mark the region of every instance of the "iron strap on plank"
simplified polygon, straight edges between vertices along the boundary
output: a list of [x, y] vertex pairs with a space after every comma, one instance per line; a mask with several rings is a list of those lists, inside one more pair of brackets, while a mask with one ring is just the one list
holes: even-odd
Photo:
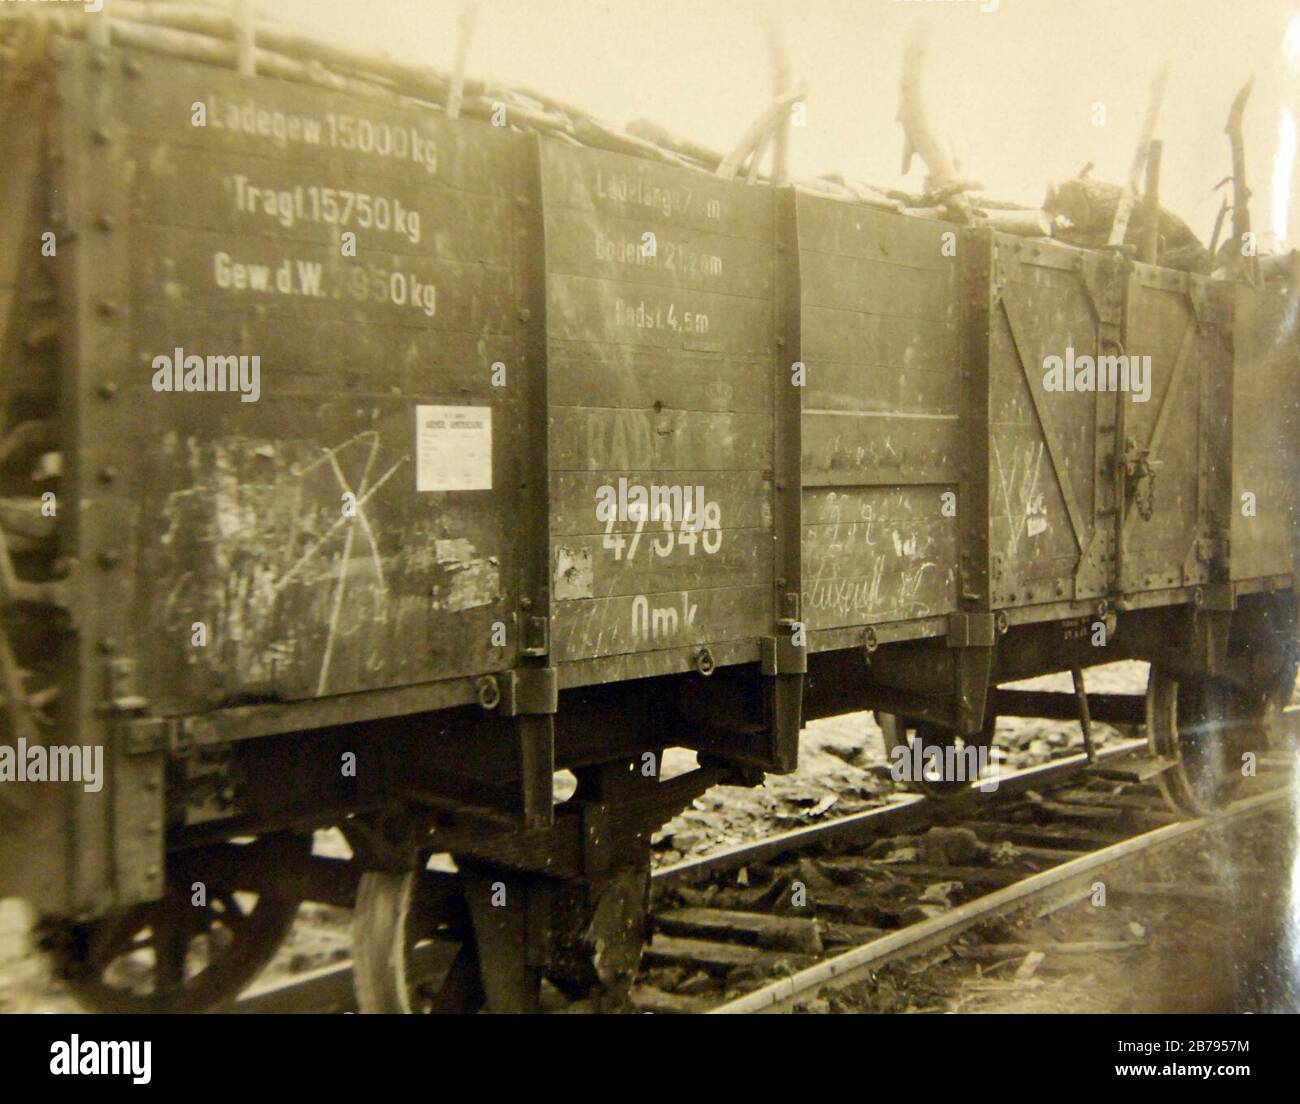
[[761, 673], [770, 678], [766, 693], [771, 732], [771, 757], [774, 770], [794, 771], [798, 758], [798, 738], [802, 723], [803, 678], [807, 668], [807, 632], [802, 605], [802, 410], [807, 371], [802, 348], [802, 291], [799, 233], [799, 195], [793, 187], [778, 190], [774, 207], [774, 274], [776, 293], [773, 390], [774, 524], [774, 636], [760, 641]]
[[801, 622], [802, 558], [802, 409], [807, 370], [802, 351], [802, 302], [797, 191], [790, 187], [778, 191], [775, 205], [775, 249], [774, 258], [776, 297], [775, 372], [773, 392], [774, 465], [775, 615], [779, 635], [787, 635]]

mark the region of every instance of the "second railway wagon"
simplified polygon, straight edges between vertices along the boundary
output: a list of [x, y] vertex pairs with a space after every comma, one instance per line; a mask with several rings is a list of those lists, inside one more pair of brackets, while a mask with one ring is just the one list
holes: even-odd
[[[999, 714], [1075, 716], [1076, 697], [999, 691], [999, 683], [1063, 669], [1081, 669], [1120, 658], [1158, 660], [1147, 699], [1090, 696], [1092, 717], [1150, 726], [1153, 770], [1180, 809], [1197, 813], [1226, 797], [1240, 752], [1260, 746], [1270, 705], [1293, 669], [1297, 383], [1294, 279], [1253, 286], [783, 188], [729, 182], [661, 157], [580, 146], [529, 128], [461, 118], [379, 89], [240, 74], [126, 38], [107, 49], [63, 38], [3, 70], [7, 201], [1, 217], [4, 743], [30, 765], [62, 748], [102, 752], [100, 778], [0, 784], [0, 894], [27, 897], [47, 919], [46, 939], [78, 991], [99, 1008], [206, 1008], [232, 997], [270, 956], [303, 898], [355, 906], [357, 979], [366, 1008], [533, 1007], [539, 978], [617, 993], [640, 952], [650, 833], [709, 786], [794, 769], [801, 724], [816, 716], [876, 708], [893, 738], [978, 746]], [[1148, 392], [1047, 388], [1044, 365], [1064, 357], [1149, 357]], [[430, 996], [416, 944], [432, 937], [458, 947], [451, 974]], [[339, 825], [354, 852], [350, 862], [311, 855], [311, 830]], [[696, 749], [698, 770], [661, 782], [658, 755], [669, 745]], [[576, 795], [555, 805], [551, 777], [561, 767], [577, 774]], [[145, 944], [154, 952], [144, 981], [120, 963]], [[431, 852], [452, 853], [457, 874], [424, 869]]]

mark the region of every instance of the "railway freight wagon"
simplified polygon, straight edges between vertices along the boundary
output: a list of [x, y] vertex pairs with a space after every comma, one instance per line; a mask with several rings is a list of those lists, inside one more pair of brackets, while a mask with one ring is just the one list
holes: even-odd
[[[365, 1009], [533, 1008], [540, 980], [617, 997], [641, 951], [650, 833], [707, 788], [795, 768], [801, 724], [817, 716], [875, 708], [892, 740], [967, 749], [987, 741], [997, 715], [1079, 716], [1149, 726], [1152, 754], [1130, 768], [1159, 779], [1179, 810], [1195, 814], [1225, 799], [1293, 662], [1297, 365], [1294, 280], [1251, 286], [786, 188], [724, 181], [642, 141], [556, 137], [512, 105], [503, 119], [457, 117], [343, 66], [299, 65], [264, 42], [257, 76], [231, 70], [232, 52], [202, 36], [115, 23], [109, 47], [59, 35], [12, 52], [2, 72], [6, 199], [0, 218], [3, 584], [0, 890], [37, 906], [47, 947], [87, 1003], [102, 1008], [202, 1010], [232, 998], [271, 956], [303, 899], [354, 907], [357, 986]], [[1156, 659], [1147, 700], [1085, 694], [1083, 668], [1121, 658]], [[1147, 370], [1128, 392], [1087, 387], [1080, 359], [1131, 356]], [[1072, 669], [1078, 696], [998, 690], [1000, 682]], [[657, 769], [666, 746], [695, 748], [699, 769], [665, 781]], [[351, 860], [312, 855], [313, 829], [341, 827]], [[571, 799], [554, 802], [553, 773], [567, 767], [579, 780]], [[425, 868], [432, 853], [453, 855], [456, 873]], [[435, 979], [429, 946], [447, 947]]]

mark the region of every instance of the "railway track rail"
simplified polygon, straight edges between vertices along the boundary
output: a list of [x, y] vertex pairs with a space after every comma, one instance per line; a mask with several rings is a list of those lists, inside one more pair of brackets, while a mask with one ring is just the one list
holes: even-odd
[[1220, 813], [1193, 821], [1181, 821], [1133, 836], [1038, 873], [944, 913], [850, 949], [707, 1010], [714, 1014], [735, 1014], [788, 1012], [828, 989], [844, 988], [865, 980], [887, 963], [920, 955], [946, 945], [971, 928], [994, 919], [1030, 911], [1040, 917], [1087, 898], [1103, 875], [1109, 878], [1195, 836], [1283, 808], [1291, 798], [1290, 786], [1242, 799]]
[[[631, 1000], [639, 1011], [665, 1013], [790, 1011], [824, 988], [851, 985], [889, 961], [933, 951], [978, 923], [1029, 908], [1058, 909], [1086, 895], [1101, 871], [1113, 871], [1219, 824], [1263, 814], [1283, 803], [1289, 788], [1281, 783], [1290, 760], [1279, 752], [1262, 758], [1258, 785], [1272, 789], [1250, 795], [1216, 816], [1180, 822], [1163, 806], [1157, 787], [1126, 763], [1143, 743], [1135, 741], [1104, 750], [1094, 765], [1079, 756], [1008, 775], [993, 794], [968, 793], [941, 802], [908, 795], [883, 808], [784, 833], [661, 869], [652, 878], [651, 934]], [[334, 1012], [355, 1010], [351, 966], [345, 962], [249, 991], [231, 1009], [237, 1013]]]

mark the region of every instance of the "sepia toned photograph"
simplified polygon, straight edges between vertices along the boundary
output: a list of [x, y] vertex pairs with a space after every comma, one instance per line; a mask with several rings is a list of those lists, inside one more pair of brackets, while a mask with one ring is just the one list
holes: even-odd
[[178, 1013], [220, 1013], [219, 1039], [269, 1047], [257, 1015], [336, 1014], [323, 1039], [382, 1038], [359, 1014], [858, 1014], [903, 1046], [919, 1014], [943, 1037], [995, 1038], [994, 1016], [1074, 1015], [1088, 1043], [1098, 1080], [1250, 1078], [1268, 1014], [1300, 1012], [1300, 850], [1297, 845], [1300, 621], [1299, 4], [1282, 0], [0, 0], [0, 1004], [36, 1077], [167, 1084], [163, 1062], [184, 1062]]

